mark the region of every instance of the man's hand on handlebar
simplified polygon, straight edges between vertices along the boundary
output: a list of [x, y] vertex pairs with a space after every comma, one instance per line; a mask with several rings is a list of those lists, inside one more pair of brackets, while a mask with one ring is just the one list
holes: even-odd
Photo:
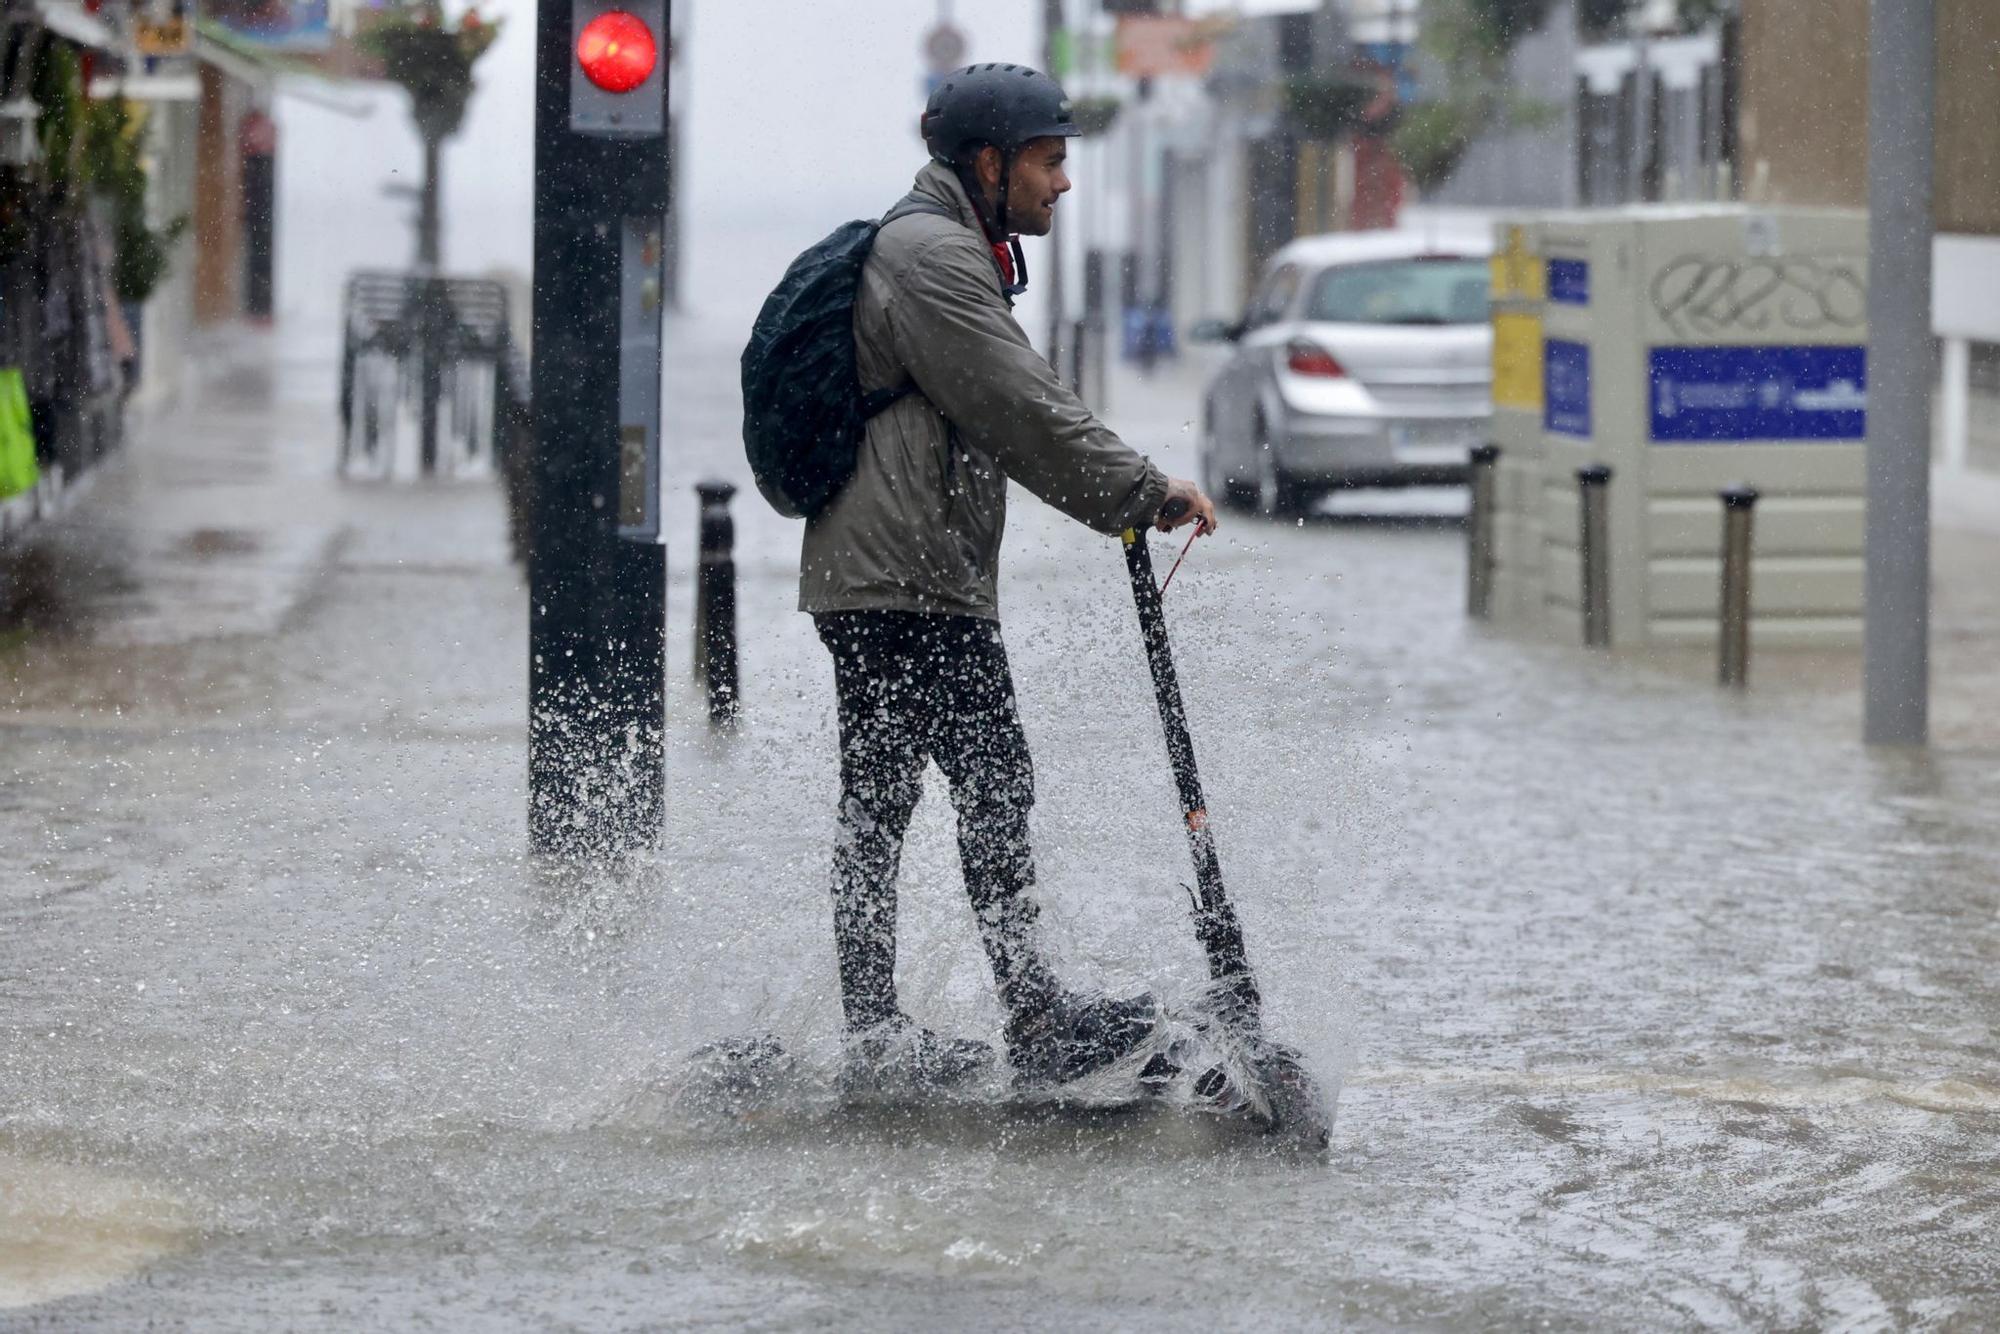
[[1178, 479], [1170, 479], [1168, 492], [1155, 519], [1155, 527], [1162, 532], [1169, 532], [1190, 522], [1199, 522], [1201, 534], [1213, 534], [1218, 526], [1214, 504], [1194, 482]]

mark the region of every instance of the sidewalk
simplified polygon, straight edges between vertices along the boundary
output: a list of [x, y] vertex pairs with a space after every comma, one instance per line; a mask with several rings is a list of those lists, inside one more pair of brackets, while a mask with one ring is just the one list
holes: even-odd
[[506, 546], [484, 514], [494, 490], [487, 480], [388, 485], [344, 482], [334, 475], [337, 428], [333, 350], [310, 340], [239, 328], [208, 336], [190, 359], [197, 379], [179, 406], [131, 415], [126, 449], [102, 469], [86, 502], [22, 540], [5, 558], [0, 594], [12, 622], [13, 651], [0, 656], [4, 707], [17, 714], [106, 713], [153, 707], [214, 713], [277, 686], [269, 679], [251, 685], [274, 640], [294, 627], [345, 556], [398, 563], [435, 561], [442, 555], [506, 572]]

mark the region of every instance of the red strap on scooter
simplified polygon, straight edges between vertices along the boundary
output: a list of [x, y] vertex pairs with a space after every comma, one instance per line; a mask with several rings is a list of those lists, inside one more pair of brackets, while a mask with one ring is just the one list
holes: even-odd
[[1202, 533], [1201, 524], [1197, 523], [1194, 530], [1161, 587], [1162, 598], [1170, 586], [1174, 576], [1180, 567], [1195, 541]]

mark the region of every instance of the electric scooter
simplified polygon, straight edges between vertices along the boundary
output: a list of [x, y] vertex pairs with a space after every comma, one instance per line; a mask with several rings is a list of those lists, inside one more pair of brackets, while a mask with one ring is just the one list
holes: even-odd
[[[1190, 893], [1195, 934], [1205, 953], [1213, 985], [1199, 1022], [1212, 1030], [1207, 1036], [1239, 1055], [1233, 1080], [1218, 1066], [1195, 1081], [1196, 1093], [1239, 1106], [1265, 1131], [1316, 1151], [1327, 1147], [1332, 1117], [1324, 1093], [1296, 1050], [1270, 1040], [1263, 1031], [1261, 994], [1249, 963], [1239, 920], [1226, 894], [1166, 626], [1162, 600], [1144, 530], [1127, 529], [1122, 539], [1139, 621], [1195, 871], [1196, 886]], [[1170, 521], [1185, 513], [1185, 502], [1174, 502], [1162, 516]]]
[[[1185, 1011], [1170, 1016], [1183, 1033], [1192, 1028], [1196, 1041], [1171, 1040], [1139, 1069], [1133, 1095], [1097, 1109], [1137, 1108], [1188, 1085], [1185, 1077], [1193, 1070], [1190, 1104], [1228, 1120], [1243, 1119], [1266, 1134], [1316, 1153], [1328, 1146], [1332, 1110], [1297, 1050], [1271, 1040], [1263, 1031], [1261, 994], [1249, 963], [1239, 920], [1225, 892], [1165, 623], [1162, 598], [1144, 533], [1127, 529], [1122, 538], [1140, 626], [1195, 869], [1195, 888], [1189, 892], [1196, 936], [1205, 954], [1212, 983], [1206, 995]], [[778, 1037], [763, 1033], [709, 1044], [691, 1055], [679, 1083], [691, 1106], [750, 1116], [781, 1098], [804, 1073]], [[1025, 1106], [1065, 1106], [1062, 1089], [1051, 1099], [1031, 1099]]]

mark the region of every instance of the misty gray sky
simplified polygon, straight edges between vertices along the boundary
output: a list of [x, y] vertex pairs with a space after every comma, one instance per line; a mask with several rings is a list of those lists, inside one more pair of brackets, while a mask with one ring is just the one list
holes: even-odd
[[[690, 42], [675, 76], [686, 79], [684, 142], [689, 303], [699, 310], [731, 314], [769, 288], [791, 256], [847, 218], [877, 214], [897, 198], [923, 160], [914, 125], [922, 103], [920, 40], [939, 12], [938, 0], [676, 0], [692, 7]], [[399, 93], [358, 87], [333, 94], [346, 111], [290, 97], [281, 105], [281, 301], [288, 316], [332, 318], [343, 273], [360, 265], [403, 267], [410, 258], [409, 206], [382, 193], [386, 183], [415, 183], [419, 153]], [[463, 132], [446, 153], [446, 262], [456, 272], [530, 268], [533, 30], [531, 0], [502, 0], [481, 10], [506, 22], [498, 45], [479, 65], [480, 84]], [[1037, 0], [956, 0], [955, 21], [970, 37], [972, 59], [1038, 62]]]

